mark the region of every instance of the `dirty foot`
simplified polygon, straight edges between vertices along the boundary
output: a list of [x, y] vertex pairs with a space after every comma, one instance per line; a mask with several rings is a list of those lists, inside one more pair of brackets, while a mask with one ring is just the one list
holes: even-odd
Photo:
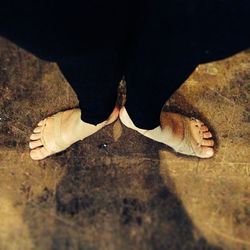
[[162, 112], [160, 121], [161, 125], [152, 130], [142, 129], [136, 127], [133, 122], [130, 118], [125, 108], [122, 108], [119, 115], [120, 119], [124, 125], [128, 127], [137, 131], [143, 135], [154, 140], [165, 144], [171, 147], [177, 152], [182, 154], [196, 156], [202, 158], [211, 158], [214, 154], [214, 149], [213, 151], [214, 141], [210, 138], [212, 138], [212, 134], [208, 129], [202, 122], [198, 120], [193, 118], [189, 118], [180, 114], [167, 112]]
[[62, 151], [69, 147], [74, 143], [87, 137], [95, 133], [107, 125], [111, 123], [117, 119], [119, 114], [119, 109], [116, 107], [110, 116], [107, 120], [99, 124], [95, 125], [83, 122], [81, 119], [81, 109], [71, 109], [63, 112], [59, 112], [54, 115], [50, 116], [39, 122], [37, 126], [33, 131], [33, 133], [30, 137], [30, 141], [29, 146], [31, 150], [30, 153], [30, 157], [34, 160], [41, 160], [49, 156]]

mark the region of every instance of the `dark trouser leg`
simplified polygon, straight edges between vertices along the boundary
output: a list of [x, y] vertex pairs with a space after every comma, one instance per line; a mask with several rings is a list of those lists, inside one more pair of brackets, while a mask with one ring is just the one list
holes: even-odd
[[108, 2], [96, 1], [93, 3], [84, 4], [82, 8], [86, 7], [83, 14], [81, 10], [78, 12], [74, 6], [75, 17], [74, 22], [76, 29], [73, 33], [75, 44], [80, 48], [75, 47], [74, 52], [74, 56], [60, 60], [59, 65], [62, 71], [74, 89], [78, 96], [80, 107], [82, 111], [82, 120], [89, 123], [96, 124], [106, 120], [114, 109], [117, 95], [117, 90], [118, 84], [122, 77], [122, 73], [123, 60], [121, 53], [124, 47], [125, 36], [128, 29], [129, 15], [127, 15], [128, 7], [126, 3], [122, 4], [112, 0]]
[[248, 47], [250, 45], [249, 33], [249, 29], [245, 29], [249, 22], [249, 15], [246, 9], [249, 9], [249, 4], [242, 4], [231, 1], [226, 2], [214, 0], [202, 2], [196, 1], [182, 1], [144, 0], [138, 14], [138, 18], [137, 25], [134, 31], [133, 40], [129, 48], [129, 54], [126, 75], [128, 90], [128, 94], [126, 107], [131, 118], [137, 127], [149, 129], [159, 125], [159, 116], [163, 104], [171, 95], [187, 78], [192, 72], [198, 64], [221, 59]]
[[77, 27], [77, 31], [82, 32], [76, 36], [79, 54], [76, 54], [76, 49], [74, 49], [75, 57], [71, 56], [72, 60], [64, 59], [59, 61], [59, 65], [65, 75], [68, 79], [78, 96], [80, 103], [80, 107], [82, 111], [82, 120], [95, 124], [99, 123], [108, 118], [114, 108], [117, 95], [117, 91], [118, 83], [121, 79], [124, 72], [124, 66], [126, 59], [127, 45], [131, 37], [131, 31], [135, 22], [138, 8], [138, 5], [130, 1], [118, 1], [112, 0], [107, 2], [97, 1], [93, 4], [87, 4], [88, 9], [83, 12], [76, 13], [80, 18], [74, 22]]
[[151, 129], [159, 125], [159, 121], [161, 109], [164, 103], [170, 96], [186, 79], [195, 67], [195, 61], [191, 59], [191, 53], [190, 48], [193, 44], [185, 43], [184, 41], [186, 31], [176, 33], [175, 30], [181, 28], [182, 23], [176, 21], [172, 15], [180, 15], [181, 10], [176, 9], [176, 13], [172, 13], [173, 7], [168, 1], [149, 1], [144, 1], [138, 17], [138, 21], [134, 33], [134, 38], [130, 45], [128, 62], [126, 70], [126, 77], [128, 92], [126, 108], [131, 118], [137, 127]]
[[82, 120], [94, 124], [100, 123], [109, 117], [115, 105], [117, 90], [117, 85], [122, 76], [122, 58], [120, 53], [124, 46], [126, 34], [129, 29], [130, 11], [126, 1], [83, 1], [79, 2], [47, 1], [46, 0], [39, 3], [20, 4], [0, 9], [1, 16], [0, 19], [0, 34], [10, 39], [22, 47], [39, 57], [46, 60], [57, 62], [64, 75], [75, 91], [78, 97], [82, 111]]
[[115, 106], [117, 94], [117, 89], [118, 83], [122, 76], [122, 74], [118, 66], [118, 59], [111, 49], [96, 53], [92, 52], [92, 53], [73, 58], [69, 58], [59, 61], [58, 65], [66, 78], [71, 85], [78, 97], [81, 111], [81, 119], [84, 121], [95, 125], [102, 122], [107, 119], [112, 112]]

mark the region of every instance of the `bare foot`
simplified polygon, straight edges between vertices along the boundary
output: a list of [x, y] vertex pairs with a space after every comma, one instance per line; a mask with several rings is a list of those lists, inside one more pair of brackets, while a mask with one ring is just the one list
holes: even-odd
[[108, 119], [99, 124], [95, 125], [83, 122], [81, 119], [81, 109], [73, 109], [62, 112], [59, 112], [52, 116], [46, 118], [38, 123], [37, 127], [33, 131], [33, 133], [30, 137], [30, 141], [29, 146], [31, 150], [30, 153], [30, 157], [34, 160], [41, 160], [53, 154], [63, 151], [74, 143], [87, 137], [95, 133], [107, 125], [113, 122], [118, 118], [119, 112], [119, 108], [116, 106], [112, 113]]
[[214, 154], [213, 145], [214, 147], [214, 141], [211, 139], [212, 135], [206, 126], [200, 121], [196, 119], [186, 117], [180, 114], [167, 112], [161, 112], [161, 125], [151, 130], [137, 128], [130, 118], [124, 106], [120, 111], [119, 117], [123, 124], [128, 127], [137, 131], [143, 135], [154, 140], [165, 144], [171, 147], [177, 152], [188, 155], [196, 156], [202, 158], [211, 158]]

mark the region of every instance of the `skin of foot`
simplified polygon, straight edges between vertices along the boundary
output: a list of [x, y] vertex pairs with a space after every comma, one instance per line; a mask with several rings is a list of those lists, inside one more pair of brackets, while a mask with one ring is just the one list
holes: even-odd
[[[81, 120], [81, 109], [73, 109], [67, 110], [62, 113], [60, 131], [60, 138], [64, 143], [68, 147], [74, 143], [87, 137], [95, 133], [104, 127], [112, 123], [118, 118], [119, 114], [119, 109], [116, 105], [114, 109], [108, 119], [96, 125], [90, 124], [85, 122]], [[30, 157], [34, 160], [41, 160], [55, 153], [52, 149], [59, 146], [57, 144], [56, 146], [53, 119], [48, 119], [48, 118], [39, 122], [37, 126], [33, 131], [30, 137], [29, 148], [31, 149], [30, 153]], [[44, 127], [43, 134], [42, 131], [43, 126]], [[56, 153], [60, 152], [58, 149]], [[64, 147], [61, 151], [65, 150]]]
[[[184, 116], [180, 114], [168, 112], [161, 112], [161, 125], [151, 130], [137, 128], [129, 116], [125, 107], [120, 109], [119, 117], [123, 124], [128, 127], [155, 141], [163, 143], [173, 148], [175, 148], [183, 142], [185, 133], [185, 129], [189, 129], [191, 135], [188, 139], [193, 151], [197, 157], [202, 158], [211, 158], [214, 154], [214, 149], [213, 151], [214, 141], [210, 138], [212, 138], [212, 134], [204, 123], [196, 119], [188, 119], [188, 126], [184, 126], [183, 121]], [[181, 152], [184, 154], [186, 152]], [[189, 155], [188, 153], [185, 154]]]

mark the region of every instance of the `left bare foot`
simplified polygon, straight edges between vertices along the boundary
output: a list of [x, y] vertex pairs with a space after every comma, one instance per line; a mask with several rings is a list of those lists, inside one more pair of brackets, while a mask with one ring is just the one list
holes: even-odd
[[31, 150], [30, 153], [30, 157], [34, 160], [40, 160], [44, 159], [49, 156], [62, 151], [66, 149], [74, 143], [87, 137], [95, 133], [104, 127], [115, 121], [118, 117], [119, 113], [119, 108], [115, 107], [108, 119], [104, 121], [99, 124], [95, 125], [87, 123], [81, 120], [81, 110], [76, 108], [57, 113], [39, 122], [37, 126], [33, 131], [30, 137], [30, 141], [29, 146]]

